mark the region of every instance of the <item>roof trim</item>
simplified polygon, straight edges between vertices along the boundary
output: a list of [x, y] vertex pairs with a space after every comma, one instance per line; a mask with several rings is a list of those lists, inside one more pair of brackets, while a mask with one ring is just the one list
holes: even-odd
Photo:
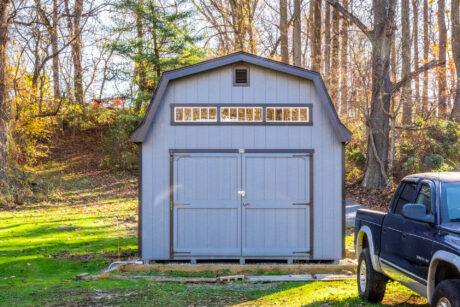
[[323, 80], [319, 73], [272, 60], [240, 51], [229, 55], [217, 58], [163, 73], [153, 96], [147, 109], [146, 114], [142, 122], [136, 130], [132, 133], [131, 138], [134, 143], [142, 143], [147, 135], [148, 130], [152, 123], [156, 114], [168, 85], [169, 81], [232, 64], [239, 62], [243, 62], [306, 79], [313, 81], [321, 101], [324, 105], [332, 126], [338, 138], [342, 142], [350, 142], [352, 134], [341, 122], [334, 107]]

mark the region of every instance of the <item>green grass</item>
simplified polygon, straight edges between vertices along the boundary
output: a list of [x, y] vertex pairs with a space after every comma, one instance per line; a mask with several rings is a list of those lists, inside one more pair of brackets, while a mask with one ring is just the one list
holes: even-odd
[[[96, 274], [108, 266], [117, 252], [118, 245], [123, 256], [135, 255], [137, 251], [136, 224], [136, 183], [134, 175], [114, 174], [93, 170], [79, 171], [76, 165], [69, 166], [68, 160], [66, 164], [49, 163], [36, 169], [54, 188], [53, 194], [47, 196], [47, 200], [6, 210], [0, 209], [0, 306], [52, 306], [107, 305], [130, 306], [222, 306], [226, 305], [259, 306], [275, 305], [290, 306], [310, 305], [315, 306], [365, 306], [369, 305], [358, 298], [355, 281], [331, 282], [248, 284], [237, 282], [224, 285], [190, 285], [178, 283], [160, 283], [144, 280], [103, 279], [96, 281], [76, 281], [75, 276], [84, 272]], [[389, 285], [384, 304], [422, 306], [427, 301], [394, 282]], [[192, 273], [171, 271], [170, 276], [195, 277], [212, 277], [216, 272]], [[347, 237], [347, 246], [353, 239], [350, 230]], [[155, 272], [136, 273], [150, 276], [160, 274]], [[224, 270], [219, 275], [228, 273]]]

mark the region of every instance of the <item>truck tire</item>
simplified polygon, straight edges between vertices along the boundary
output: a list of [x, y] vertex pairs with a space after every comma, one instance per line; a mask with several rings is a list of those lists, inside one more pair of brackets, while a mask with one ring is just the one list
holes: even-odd
[[449, 280], [445, 280], [439, 283], [435, 290], [434, 294], [431, 301], [431, 306], [448, 307], [460, 307], [460, 279], [453, 279]]
[[357, 279], [359, 296], [367, 301], [376, 303], [381, 302], [385, 294], [386, 286], [388, 279], [387, 277], [373, 269], [370, 252], [368, 248], [364, 248], [362, 252], [359, 257], [357, 273]]

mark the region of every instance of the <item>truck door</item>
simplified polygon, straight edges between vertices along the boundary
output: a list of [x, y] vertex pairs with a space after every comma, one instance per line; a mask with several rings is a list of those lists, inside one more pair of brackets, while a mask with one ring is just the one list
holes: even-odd
[[404, 270], [408, 270], [411, 266], [406, 259], [406, 255], [405, 248], [403, 244], [403, 226], [407, 221], [401, 214], [402, 207], [406, 204], [414, 202], [417, 185], [416, 181], [405, 181], [401, 182], [395, 195], [396, 199], [394, 199], [392, 208], [391, 209], [384, 219], [381, 236], [381, 251], [380, 255], [382, 267], [389, 276], [399, 281], [400, 280], [398, 271]]
[[[404, 258], [410, 265], [409, 270], [418, 276], [426, 280], [427, 278], [429, 266], [432, 255], [432, 243], [436, 234], [436, 230], [433, 224], [405, 219], [402, 229], [402, 239]], [[435, 202], [435, 188], [433, 182], [424, 179], [417, 187], [417, 195], [414, 203], [425, 205], [427, 214], [434, 215]]]

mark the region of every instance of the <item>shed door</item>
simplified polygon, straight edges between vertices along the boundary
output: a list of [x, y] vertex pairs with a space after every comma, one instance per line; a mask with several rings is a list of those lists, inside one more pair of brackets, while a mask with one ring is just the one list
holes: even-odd
[[245, 194], [242, 206], [242, 256], [283, 256], [308, 255], [310, 251], [310, 228], [311, 200], [310, 193], [311, 171], [311, 156], [299, 154], [248, 154], [243, 154], [243, 161], [242, 165], [243, 171], [242, 183]]
[[241, 155], [237, 153], [232, 154], [218, 153], [201, 153], [199, 154], [178, 154], [174, 156], [173, 179], [174, 184], [173, 207], [173, 250], [175, 256], [185, 256], [190, 255], [201, 256], [226, 255], [224, 256], [241, 255], [241, 198], [238, 191], [241, 186]]

